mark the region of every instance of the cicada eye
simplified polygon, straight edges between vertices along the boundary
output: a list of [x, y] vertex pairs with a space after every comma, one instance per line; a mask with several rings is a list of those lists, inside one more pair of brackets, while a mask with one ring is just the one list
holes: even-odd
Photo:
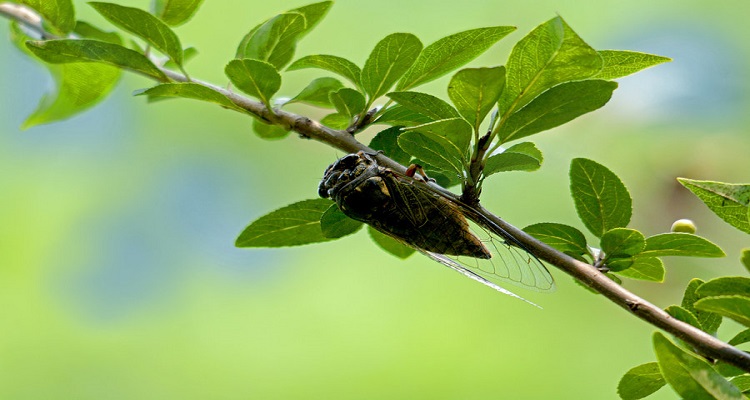
[[350, 169], [356, 166], [360, 159], [358, 155], [356, 154], [348, 154], [337, 161], [338, 167], [341, 168], [346, 169]]

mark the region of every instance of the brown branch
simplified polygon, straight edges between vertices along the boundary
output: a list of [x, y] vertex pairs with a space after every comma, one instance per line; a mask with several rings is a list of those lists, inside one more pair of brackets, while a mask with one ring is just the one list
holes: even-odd
[[480, 206], [478, 211], [513, 236], [535, 255], [562, 270], [590, 288], [603, 295], [616, 304], [643, 320], [670, 333], [694, 347], [700, 354], [715, 360], [722, 360], [750, 373], [750, 354], [740, 350], [693, 326], [672, 317], [662, 309], [627, 290], [607, 277], [591, 265], [584, 263], [554, 249], [529, 235], [523, 231], [509, 224]]
[[[724, 361], [750, 373], [750, 355], [688, 324], [674, 318], [658, 307], [630, 292], [604, 275], [592, 266], [574, 259], [539, 241], [493, 214], [477, 203], [472, 208], [482, 216], [496, 224], [512, 236], [534, 255], [561, 270], [641, 319], [675, 336], [690, 345], [703, 355], [712, 359]], [[271, 112], [261, 103], [216, 85], [194, 79], [189, 79], [184, 75], [165, 68], [160, 68], [168, 77], [177, 82], [191, 82], [202, 85], [224, 95], [238, 106], [261, 119], [298, 133], [304, 137], [309, 138], [348, 153], [363, 151], [376, 154], [374, 150], [356, 140], [354, 136], [346, 131], [331, 129], [307, 117], [277, 109]], [[0, 3], [0, 13], [39, 33], [43, 38], [55, 37], [44, 30], [39, 20], [35, 20], [26, 8], [8, 3]], [[377, 159], [380, 164], [402, 173], [406, 171], [406, 167], [399, 164], [382, 154], [378, 154]], [[437, 193], [462, 205], [461, 197], [433, 183], [428, 183], [429, 187]]]

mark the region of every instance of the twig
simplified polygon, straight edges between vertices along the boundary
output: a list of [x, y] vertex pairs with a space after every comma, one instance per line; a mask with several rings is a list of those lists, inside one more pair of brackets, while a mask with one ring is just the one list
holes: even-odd
[[[721, 360], [750, 373], [750, 354], [742, 351], [688, 324], [674, 318], [658, 307], [628, 291], [592, 266], [574, 259], [545, 244], [506, 222], [478, 204], [471, 206], [479, 213], [510, 234], [536, 256], [561, 270], [641, 319], [674, 335], [690, 345], [703, 355], [716, 360]], [[238, 106], [264, 120], [348, 153], [363, 151], [370, 153], [377, 152], [356, 140], [353, 135], [343, 130], [334, 130], [304, 116], [276, 109], [271, 112], [262, 103], [255, 101], [224, 88], [202, 81], [188, 78], [183, 74], [168, 69], [160, 68], [171, 79], [178, 82], [190, 82], [202, 85], [224, 95]], [[18, 22], [35, 31], [45, 38], [57, 37], [44, 30], [40, 18], [24, 7], [8, 3], [0, 3], [0, 14]], [[381, 153], [377, 153], [377, 159], [380, 164], [402, 173], [406, 172], [406, 167], [392, 160]], [[441, 195], [461, 204], [461, 197], [433, 183], [428, 182], [430, 189]]]
[[42, 25], [43, 19], [31, 9], [25, 6], [12, 3], [4, 2], [0, 4], [0, 14], [19, 23], [35, 32], [43, 39], [58, 39], [61, 38], [45, 30]]

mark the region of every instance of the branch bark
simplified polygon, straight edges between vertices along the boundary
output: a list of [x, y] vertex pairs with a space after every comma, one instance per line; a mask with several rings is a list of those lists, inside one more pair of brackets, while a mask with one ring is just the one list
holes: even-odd
[[[660, 308], [627, 290], [607, 277], [592, 266], [572, 258], [543, 243], [503, 220], [478, 204], [471, 208], [510, 234], [536, 256], [566, 273], [605, 297], [638, 318], [677, 337], [690, 345], [705, 357], [715, 360], [721, 360], [750, 373], [750, 354], [736, 348], [690, 325], [672, 317]], [[350, 133], [344, 130], [333, 130], [307, 117], [278, 109], [271, 111], [261, 103], [219, 86], [192, 78], [188, 79], [185, 75], [165, 68], [160, 68], [168, 77], [177, 82], [191, 82], [202, 85], [224, 95], [238, 106], [264, 120], [295, 132], [306, 138], [312, 139], [350, 154], [359, 151], [375, 153], [377, 152], [361, 143]], [[54, 38], [55, 36], [45, 31], [38, 16], [25, 7], [9, 3], [0, 3], [0, 14], [16, 21], [39, 34], [42, 38]], [[376, 155], [378, 163], [403, 174], [407, 168], [380, 153]], [[433, 183], [428, 183], [429, 187], [437, 193], [462, 205], [461, 197]]]

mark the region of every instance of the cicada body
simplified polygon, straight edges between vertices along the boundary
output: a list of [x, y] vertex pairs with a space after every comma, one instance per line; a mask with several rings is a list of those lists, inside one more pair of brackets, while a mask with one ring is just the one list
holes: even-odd
[[[379, 231], [415, 248], [436, 261], [507, 294], [519, 297], [496, 285], [498, 279], [536, 290], [546, 291], [554, 288], [552, 277], [539, 260], [524, 251], [522, 247], [512, 246], [512, 237], [471, 209], [427, 188], [426, 183], [378, 165], [375, 158], [363, 152], [344, 156], [328, 167], [319, 186], [319, 195], [324, 198], [331, 198], [346, 216], [368, 224]], [[472, 227], [466, 217], [477, 225]]]

